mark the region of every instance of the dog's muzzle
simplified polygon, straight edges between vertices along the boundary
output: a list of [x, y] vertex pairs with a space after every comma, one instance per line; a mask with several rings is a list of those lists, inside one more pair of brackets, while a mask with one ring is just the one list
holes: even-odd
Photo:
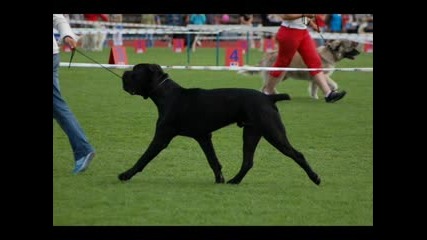
[[131, 79], [131, 76], [132, 72], [130, 71], [125, 71], [123, 74], [122, 79], [123, 89], [130, 94], [133, 95], [135, 94], [135, 92], [132, 88], [130, 83]]
[[351, 50], [353, 51], [347, 52], [343, 55], [345, 56], [343, 57], [354, 60], [356, 58], [354, 57], [360, 54], [360, 52], [356, 49]]

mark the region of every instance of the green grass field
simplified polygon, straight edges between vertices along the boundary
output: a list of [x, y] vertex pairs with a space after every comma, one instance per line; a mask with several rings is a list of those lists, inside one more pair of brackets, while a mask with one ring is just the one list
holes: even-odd
[[[312, 100], [308, 95], [308, 83], [304, 81], [288, 80], [278, 86], [278, 91], [289, 93], [293, 100], [278, 102], [278, 106], [290, 140], [294, 147], [303, 153], [312, 167], [323, 178], [320, 187], [312, 183], [301, 168], [291, 159], [283, 155], [262, 139], [255, 153], [254, 166], [239, 185], [214, 184], [214, 176], [202, 151], [194, 140], [179, 136], [142, 171], [129, 182], [123, 183], [117, 179], [117, 175], [132, 166], [145, 150], [150, 142], [154, 133], [157, 110], [153, 102], [138, 96], [132, 96], [122, 90], [121, 80], [103, 68], [60, 68], [60, 81], [62, 94], [79, 120], [97, 153], [89, 169], [80, 175], [71, 174], [74, 163], [68, 138], [53, 119], [53, 222], [54, 226], [75, 225], [105, 226], [124, 225], [147, 226], [180, 226], [184, 225], [201, 226], [263, 225], [276, 226], [332, 226], [373, 225], [373, 72], [335, 72], [333, 77], [342, 89], [349, 92], [344, 99], [334, 104], [327, 104], [322, 100]], [[261, 78], [257, 76], [244, 76], [228, 71], [168, 70], [172, 79], [187, 88], [198, 87], [207, 89], [229, 87], [257, 89], [261, 88]], [[213, 141], [226, 181], [233, 177], [239, 169], [242, 161], [242, 129], [233, 124], [213, 133]], [[145, 54], [135, 54], [133, 49], [128, 49], [129, 64], [151, 62], [163, 65], [187, 65], [186, 53], [173, 53], [171, 49], [149, 49]], [[215, 49], [198, 49], [191, 57], [191, 65], [216, 65]], [[337, 67], [373, 67], [373, 53], [360, 55], [355, 61], [343, 60]], [[102, 63], [108, 63], [109, 49], [99, 53], [85, 53]], [[254, 65], [262, 55], [257, 49], [250, 52], [249, 64]], [[92, 63], [77, 52], [72, 62]], [[71, 54], [62, 52], [61, 61], [67, 62]], [[220, 51], [220, 66], [224, 61], [224, 52]], [[114, 69], [120, 76], [124, 70]]]

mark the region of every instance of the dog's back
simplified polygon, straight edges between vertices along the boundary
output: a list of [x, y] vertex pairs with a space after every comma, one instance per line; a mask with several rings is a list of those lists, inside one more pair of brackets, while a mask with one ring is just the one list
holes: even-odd
[[186, 89], [184, 88], [177, 91], [177, 96], [171, 96], [170, 101], [169, 109], [164, 109], [164, 118], [169, 118], [169, 115], [174, 115], [175, 120], [173, 124], [180, 131], [179, 135], [192, 136], [199, 134], [205, 134], [214, 131], [230, 124], [236, 123], [240, 126], [254, 121], [252, 112], [261, 112], [273, 109], [277, 111], [275, 103], [282, 100], [290, 100], [289, 94], [266, 95], [256, 90], [251, 89], [229, 88], [215, 89], [209, 90], [196, 88]]

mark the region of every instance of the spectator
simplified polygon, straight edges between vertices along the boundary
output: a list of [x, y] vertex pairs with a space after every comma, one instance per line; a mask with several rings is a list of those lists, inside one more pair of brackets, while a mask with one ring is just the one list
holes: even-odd
[[[161, 25], [161, 21], [159, 16], [155, 14], [141, 14], [141, 23], [143, 24], [152, 25], [152, 29], [156, 27], [156, 25]], [[151, 33], [146, 33], [148, 34], [144, 34], [143, 38], [145, 38], [147, 42], [147, 47], [153, 47], [154, 45], [154, 35]]]
[[[253, 26], [253, 15], [251, 14], [240, 14], [239, 16], [240, 24], [243, 25], [251, 27]], [[248, 30], [249, 36], [249, 40], [250, 48], [255, 48], [255, 42], [253, 38], [253, 34], [252, 30]]]
[[358, 33], [373, 33], [373, 17], [372, 15], [368, 15], [363, 18], [358, 30]]
[[[205, 14], [191, 14], [189, 18], [190, 25], [191, 24], [198, 25], [202, 25], [206, 24], [206, 21], [207, 19]], [[191, 38], [191, 44], [193, 53], [195, 51], [196, 45], [199, 46], [203, 45], [199, 39], [199, 36], [197, 35], [192, 34], [190, 40]]]
[[107, 14], [84, 14], [84, 17], [86, 21], [91, 21], [95, 22], [100, 20], [105, 21], [109, 21], [109, 18]]
[[327, 18], [326, 17], [326, 22], [328, 26], [329, 31], [332, 32], [338, 33], [342, 32], [343, 27], [342, 24], [342, 15], [340, 14], [329, 14]]
[[[54, 36], [53, 41], [53, 117], [64, 131], [68, 138], [72, 148], [75, 164], [73, 172], [76, 174], [85, 171], [88, 167], [95, 155], [95, 150], [89, 142], [84, 132], [76, 118], [61, 95], [59, 83], [59, 62], [60, 64], [59, 48]], [[53, 28], [59, 31], [60, 37], [64, 44], [68, 44], [72, 49], [77, 47], [77, 39], [65, 17], [61, 14], [53, 14]]]
[[[282, 20], [280, 16], [277, 14], [261, 14], [261, 22], [262, 26], [280, 26]], [[266, 32], [263, 32], [263, 36], [261, 39], [260, 50], [263, 50], [264, 40], [264, 38], [268, 39], [272, 39], [273, 35], [273, 33], [264, 31]], [[275, 47], [273, 48], [276, 48], [276, 44], [275, 42]]]
[[228, 24], [230, 20], [230, 18], [228, 14], [224, 14], [221, 16], [220, 23], [223, 24]]
[[206, 18], [207, 18], [206, 24], [212, 25], [216, 25], [219, 24], [220, 20], [220, 15], [218, 14], [206, 14]]
[[[282, 20], [279, 15], [275, 14], [261, 14], [261, 22], [262, 26], [280, 26]], [[273, 34], [269, 32], [265, 32], [264, 35], [264, 37], [268, 38], [272, 38]]]
[[[83, 21], [84, 19], [84, 18], [83, 14], [69, 14], [70, 18], [70, 20], [74, 20]], [[83, 26], [82, 24], [75, 24], [72, 26], [79, 28]]]
[[113, 29], [117, 29], [117, 33], [116, 31], [113, 35], [113, 45], [116, 46], [122, 46], [123, 44], [123, 40], [122, 35], [123, 25], [121, 24], [123, 20], [123, 15], [121, 14], [110, 14], [110, 21], [116, 23], [120, 23], [114, 26], [113, 25]]
[[[282, 14], [283, 21], [276, 35], [276, 39], [279, 45], [278, 56], [273, 66], [274, 67], [288, 67], [294, 55], [298, 51], [306, 65], [310, 68], [322, 68], [322, 61], [316, 49], [315, 44], [307, 29], [307, 23], [314, 18], [314, 14]], [[320, 70], [310, 71], [310, 74], [313, 78], [316, 84], [321, 88], [325, 95], [325, 101], [331, 103], [339, 100], [345, 96], [346, 92], [331, 91], [324, 73]], [[266, 87], [262, 91], [266, 94], [272, 94], [276, 92], [275, 87], [283, 77], [283, 71], [269, 71]]]
[[83, 37], [83, 42], [82, 44], [85, 49], [92, 51], [102, 51], [103, 47], [106, 37], [105, 26], [100, 24], [99, 23], [100, 19], [102, 21], [109, 21], [109, 19], [108, 14], [84, 14], [84, 17], [86, 21], [90, 21], [95, 23], [93, 24], [89, 24], [88, 27], [93, 28], [94, 28], [94, 31], [87, 34], [87, 35], [84, 39]]
[[359, 25], [357, 21], [356, 20], [355, 14], [349, 14], [350, 16], [348, 21], [345, 26], [345, 32], [348, 33], [357, 33]]
[[347, 33], [347, 24], [348, 24], [353, 21], [353, 16], [350, 14], [342, 14], [342, 28], [341, 32], [345, 33], [346, 31]]
[[[326, 14], [316, 14], [314, 18], [314, 20], [309, 22], [309, 26], [315, 31], [320, 33], [328, 31], [327, 30], [327, 25], [325, 21], [326, 21]], [[320, 37], [315, 38], [315, 41], [317, 46], [321, 46], [325, 44], [324, 40], [319, 36]]]
[[206, 21], [207, 19], [205, 14], [191, 14], [189, 20], [190, 24], [198, 25], [202, 25], [206, 24]]
[[[166, 17], [166, 25], [175, 26], [186, 26], [188, 21], [187, 22], [188, 16], [184, 14], [167, 14]], [[172, 34], [172, 37], [169, 43], [169, 47], [172, 47], [172, 43], [173, 39], [177, 39], [180, 38], [184, 39], [184, 43], [186, 46], [186, 36], [183, 34]]]

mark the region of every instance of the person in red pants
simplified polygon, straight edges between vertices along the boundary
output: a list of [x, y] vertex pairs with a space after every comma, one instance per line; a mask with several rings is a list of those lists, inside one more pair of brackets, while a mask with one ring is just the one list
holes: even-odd
[[[316, 49], [315, 43], [307, 29], [307, 25], [315, 16], [315, 14], [282, 14], [281, 16], [283, 20], [276, 35], [276, 40], [279, 46], [277, 59], [273, 66], [274, 67], [288, 67], [294, 55], [298, 51], [308, 68], [322, 68], [322, 64], [321, 59]], [[313, 78], [316, 84], [320, 87], [324, 94], [326, 102], [331, 103], [339, 100], [346, 95], [345, 91], [340, 92], [331, 90], [331, 89], [327, 83], [327, 79], [324, 73], [320, 69], [315, 71], [310, 71], [310, 74]], [[261, 90], [266, 94], [272, 94], [276, 93], [275, 87], [281, 80], [286, 73], [283, 71], [270, 71], [268, 77], [265, 87]]]

